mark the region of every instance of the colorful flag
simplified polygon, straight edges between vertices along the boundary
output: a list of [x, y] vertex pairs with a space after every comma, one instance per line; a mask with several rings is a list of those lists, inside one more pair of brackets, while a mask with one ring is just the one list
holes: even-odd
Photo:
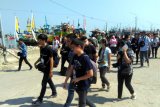
[[33, 37], [36, 42], [37, 42], [36, 34], [35, 31], [35, 27], [36, 29], [35, 24], [34, 15], [32, 14], [31, 26], [32, 32]]
[[27, 30], [30, 34], [32, 32], [31, 23], [30, 17], [29, 19], [28, 17], [27, 24]]
[[19, 33], [20, 33], [19, 22], [17, 17], [15, 15], [15, 36], [17, 41], [19, 38], [18, 32]]
[[33, 13], [32, 15], [31, 26], [32, 30], [35, 30], [36, 26], [35, 25], [35, 21]]
[[18, 33], [20, 33], [19, 22], [17, 17], [15, 15], [15, 31]]

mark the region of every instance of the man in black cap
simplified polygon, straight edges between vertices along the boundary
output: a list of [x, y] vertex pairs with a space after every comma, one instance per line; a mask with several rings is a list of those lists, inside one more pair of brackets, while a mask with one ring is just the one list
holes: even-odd
[[21, 69], [22, 64], [23, 60], [24, 60], [26, 64], [30, 67], [30, 71], [32, 69], [32, 65], [28, 62], [27, 57], [27, 47], [23, 41], [24, 40], [20, 38], [17, 42], [18, 42], [19, 46], [18, 49], [19, 47], [20, 53], [19, 51], [18, 56], [20, 56], [19, 63], [18, 71], [22, 70]]

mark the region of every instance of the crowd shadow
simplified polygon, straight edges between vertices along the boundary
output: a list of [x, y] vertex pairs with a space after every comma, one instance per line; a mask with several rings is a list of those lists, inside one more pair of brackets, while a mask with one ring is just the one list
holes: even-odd
[[27, 103], [31, 103], [33, 101], [31, 100], [35, 98], [33, 97], [25, 97], [21, 98], [9, 99], [3, 102], [0, 102], [0, 105], [6, 104], [11, 105], [19, 105]]
[[137, 69], [148, 68], [150, 67], [147, 66], [142, 66], [144, 67], [139, 66], [135, 66], [132, 68]]
[[[27, 107], [37, 107], [35, 106], [31, 104], [34, 98], [35, 99], [34, 97], [24, 97], [22, 98], [10, 99], [3, 102], [0, 102], [0, 106], [4, 105], [5, 104], [10, 105], [8, 106], [12, 106]], [[58, 104], [53, 102], [44, 100], [44, 102], [39, 106], [38, 107], [63, 107], [63, 105], [62, 104]]]
[[109, 98], [101, 96], [98, 96], [98, 94], [95, 94], [91, 96], [88, 96], [88, 99], [94, 103], [97, 104], [103, 104], [111, 102], [112, 103], [113, 102], [117, 102], [127, 100], [129, 99], [129, 97], [125, 97], [121, 99], [113, 98]]
[[4, 72], [17, 72], [17, 70], [4, 70]]
[[132, 68], [137, 69], [143, 68], [140, 66], [135, 66]]
[[98, 88], [91, 88], [87, 91], [94, 93], [93, 92], [97, 93], [98, 92], [110, 92], [106, 89], [107, 90], [101, 90]]
[[29, 71], [29, 69], [24, 69], [19, 71], [17, 70], [0, 70], [3, 72], [20, 72], [23, 71], [21, 72], [25, 71]]
[[40, 106], [32, 105], [21, 105], [18, 107], [63, 107], [64, 105], [56, 103], [49, 101], [44, 101]]
[[[125, 97], [121, 99], [113, 98], [109, 98], [101, 96], [98, 96], [98, 94], [95, 94], [91, 96], [86, 97], [91, 101], [91, 102], [95, 104], [99, 104], [112, 103], [112, 102], [115, 103], [113, 102], [118, 102], [130, 99], [129, 97]], [[78, 98], [75, 99], [78, 101]]]

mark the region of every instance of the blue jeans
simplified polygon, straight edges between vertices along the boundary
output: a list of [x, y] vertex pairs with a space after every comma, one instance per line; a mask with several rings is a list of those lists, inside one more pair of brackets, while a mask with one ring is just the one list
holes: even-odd
[[[68, 90], [68, 96], [65, 104], [64, 107], [70, 107], [71, 104], [74, 97], [75, 87], [74, 89], [74, 84], [73, 84], [71, 79]], [[90, 107], [96, 107], [93, 103], [88, 100], [88, 98], [86, 98], [87, 96], [86, 97], [87, 93], [83, 92], [77, 92], [78, 94], [81, 98], [79, 99], [79, 103], [84, 104], [84, 102]]]
[[74, 83], [73, 85], [72, 81], [71, 79], [68, 90], [68, 96], [65, 104], [64, 107], [70, 107], [72, 101], [74, 97], [74, 89], [75, 91], [74, 87]]
[[149, 62], [148, 51], [140, 51], [140, 58], [141, 66], [143, 66], [144, 61], [144, 57], [145, 59], [149, 65]]

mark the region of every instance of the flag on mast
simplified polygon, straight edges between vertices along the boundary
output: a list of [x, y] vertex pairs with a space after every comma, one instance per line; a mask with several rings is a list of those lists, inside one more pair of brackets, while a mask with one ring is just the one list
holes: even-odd
[[31, 21], [30, 18], [28, 18], [27, 23], [27, 29], [28, 33], [31, 33], [32, 31], [31, 25]]
[[15, 16], [15, 34], [17, 41], [19, 38], [18, 33], [20, 33], [19, 23], [18, 19], [19, 18]]
[[34, 15], [32, 14], [31, 27], [34, 31], [36, 27], [35, 25], [35, 22]]
[[35, 30], [36, 26], [35, 28], [35, 21], [33, 13], [32, 12], [32, 17], [31, 24], [32, 34], [35, 41], [37, 42], [37, 40]]

